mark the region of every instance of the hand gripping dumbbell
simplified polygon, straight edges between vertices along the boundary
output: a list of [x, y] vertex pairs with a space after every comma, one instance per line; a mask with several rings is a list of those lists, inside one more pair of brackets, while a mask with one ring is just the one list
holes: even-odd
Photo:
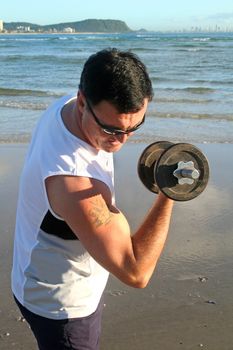
[[168, 197], [177, 201], [185, 201], [190, 200], [198, 196], [206, 188], [209, 177], [209, 167], [207, 159], [199, 149], [193, 145], [188, 143], [179, 143], [175, 144], [167, 141], [159, 141], [151, 144], [144, 150], [139, 159], [138, 164], [138, 175], [143, 184], [152, 192], [157, 193], [161, 191]]

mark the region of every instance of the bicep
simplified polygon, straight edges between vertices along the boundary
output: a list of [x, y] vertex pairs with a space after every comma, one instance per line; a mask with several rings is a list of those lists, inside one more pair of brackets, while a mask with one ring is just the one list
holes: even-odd
[[115, 207], [111, 204], [111, 195], [110, 191], [106, 185], [100, 181], [86, 178], [68, 177], [58, 176], [53, 179], [47, 180], [46, 185], [50, 204], [53, 210], [64, 219], [74, 232], [91, 255], [97, 261], [105, 268], [121, 279], [121, 273], [126, 267], [125, 265], [132, 256], [132, 243], [130, 235], [130, 229], [127, 221], [123, 214]]

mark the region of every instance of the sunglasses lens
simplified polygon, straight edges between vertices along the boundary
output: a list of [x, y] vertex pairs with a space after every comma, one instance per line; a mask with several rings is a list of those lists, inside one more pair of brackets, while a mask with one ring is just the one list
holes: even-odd
[[115, 129], [111, 130], [107, 129], [106, 128], [102, 129], [106, 134], [111, 135], [123, 135], [131, 133], [135, 131], [140, 128], [144, 121], [144, 119], [139, 125], [127, 131], [119, 130]]
[[119, 135], [126, 134], [126, 132], [118, 130], [109, 130], [105, 128], [103, 129], [102, 129], [106, 134], [111, 135]]
[[117, 134], [113, 131], [108, 130], [104, 128], [104, 130], [102, 127], [102, 129], [104, 132], [105, 133], [109, 135], [114, 135]]

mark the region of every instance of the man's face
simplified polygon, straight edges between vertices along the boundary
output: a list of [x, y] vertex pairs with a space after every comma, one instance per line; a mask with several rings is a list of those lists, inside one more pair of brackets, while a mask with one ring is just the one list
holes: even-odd
[[97, 149], [103, 150], [107, 152], [117, 152], [127, 140], [136, 130], [144, 120], [144, 116], [146, 112], [148, 101], [146, 98], [142, 109], [135, 113], [119, 113], [114, 105], [104, 100], [93, 107], [90, 102], [83, 97], [82, 120], [81, 124], [82, 126], [82, 130], [88, 143]]

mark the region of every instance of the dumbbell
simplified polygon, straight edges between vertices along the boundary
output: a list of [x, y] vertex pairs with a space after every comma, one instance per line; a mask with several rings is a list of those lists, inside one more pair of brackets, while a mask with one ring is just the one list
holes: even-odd
[[194, 145], [187, 143], [174, 143], [167, 141], [161, 141], [150, 144], [142, 153], [138, 162], [138, 174], [140, 179], [147, 189], [154, 193], [163, 192], [168, 197], [177, 201], [187, 201], [193, 199], [203, 192], [207, 185], [209, 177], [209, 168], [208, 161], [204, 154]]

